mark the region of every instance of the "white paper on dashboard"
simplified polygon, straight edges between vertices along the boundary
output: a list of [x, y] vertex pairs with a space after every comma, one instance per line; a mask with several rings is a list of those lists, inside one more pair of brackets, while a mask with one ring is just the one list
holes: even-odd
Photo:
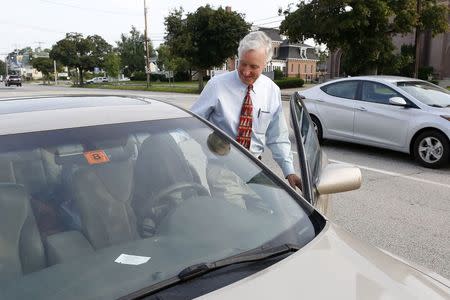
[[150, 257], [140, 256], [124, 254], [121, 254], [115, 261], [116, 263], [132, 265], [138, 265], [143, 264], [147, 262], [152, 258]]

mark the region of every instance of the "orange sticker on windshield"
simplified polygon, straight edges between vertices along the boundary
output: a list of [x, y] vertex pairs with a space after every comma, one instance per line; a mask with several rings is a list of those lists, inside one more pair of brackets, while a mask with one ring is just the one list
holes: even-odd
[[110, 161], [108, 156], [106, 155], [105, 151], [101, 150], [95, 150], [93, 151], [84, 152], [83, 154], [87, 161], [90, 165], [106, 163]]

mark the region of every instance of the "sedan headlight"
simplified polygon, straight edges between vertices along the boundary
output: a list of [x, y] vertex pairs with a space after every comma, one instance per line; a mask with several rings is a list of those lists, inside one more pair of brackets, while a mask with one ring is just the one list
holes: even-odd
[[441, 115], [441, 117], [449, 121], [450, 121], [450, 116], [448, 115]]

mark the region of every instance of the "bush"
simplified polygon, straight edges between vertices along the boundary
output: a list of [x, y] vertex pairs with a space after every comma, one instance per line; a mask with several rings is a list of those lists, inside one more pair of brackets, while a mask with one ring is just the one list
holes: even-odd
[[430, 83], [437, 85], [439, 85], [439, 81], [437, 80], [429, 80]]
[[135, 81], [146, 81], [146, 73], [142, 71], [137, 71], [135, 72], [134, 72], [132, 76], [131, 75], [130, 80]]
[[281, 70], [275, 69], [274, 72], [274, 79], [277, 80], [283, 79], [284, 75], [284, 74]]
[[420, 67], [418, 71], [418, 78], [424, 80], [428, 80], [429, 76], [432, 76], [434, 70], [433, 67], [429, 66], [425, 67]]
[[168, 81], [168, 80], [165, 76], [164, 74], [157, 74], [151, 73], [150, 76], [150, 80], [153, 82], [161, 81], [160, 82]]
[[183, 81], [190, 81], [191, 79], [189, 72], [176, 72], [174, 76], [174, 80], [178, 82]]
[[287, 88], [298, 88], [303, 86], [304, 84], [304, 80], [299, 78], [287, 78], [279, 80], [274, 80], [275, 84], [277, 84], [280, 89]]

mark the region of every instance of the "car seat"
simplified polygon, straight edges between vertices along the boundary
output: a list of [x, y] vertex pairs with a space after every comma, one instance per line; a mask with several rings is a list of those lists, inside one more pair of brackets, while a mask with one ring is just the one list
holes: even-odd
[[117, 244], [133, 240], [138, 238], [136, 227], [136, 218], [131, 205], [133, 186], [133, 178], [135, 161], [133, 160], [135, 147], [128, 147], [128, 142], [116, 144], [115, 145], [107, 143], [103, 145], [96, 145], [93, 149], [100, 149], [106, 153], [109, 161], [104, 163], [90, 165], [86, 162], [75, 171], [70, 182], [73, 195], [73, 199], [79, 211], [82, 231], [95, 249], [98, 249]]
[[0, 281], [16, 278], [43, 268], [46, 266], [46, 262], [44, 249], [36, 222], [30, 204], [30, 197], [22, 185], [7, 183], [1, 183], [0, 186], [0, 249]]

